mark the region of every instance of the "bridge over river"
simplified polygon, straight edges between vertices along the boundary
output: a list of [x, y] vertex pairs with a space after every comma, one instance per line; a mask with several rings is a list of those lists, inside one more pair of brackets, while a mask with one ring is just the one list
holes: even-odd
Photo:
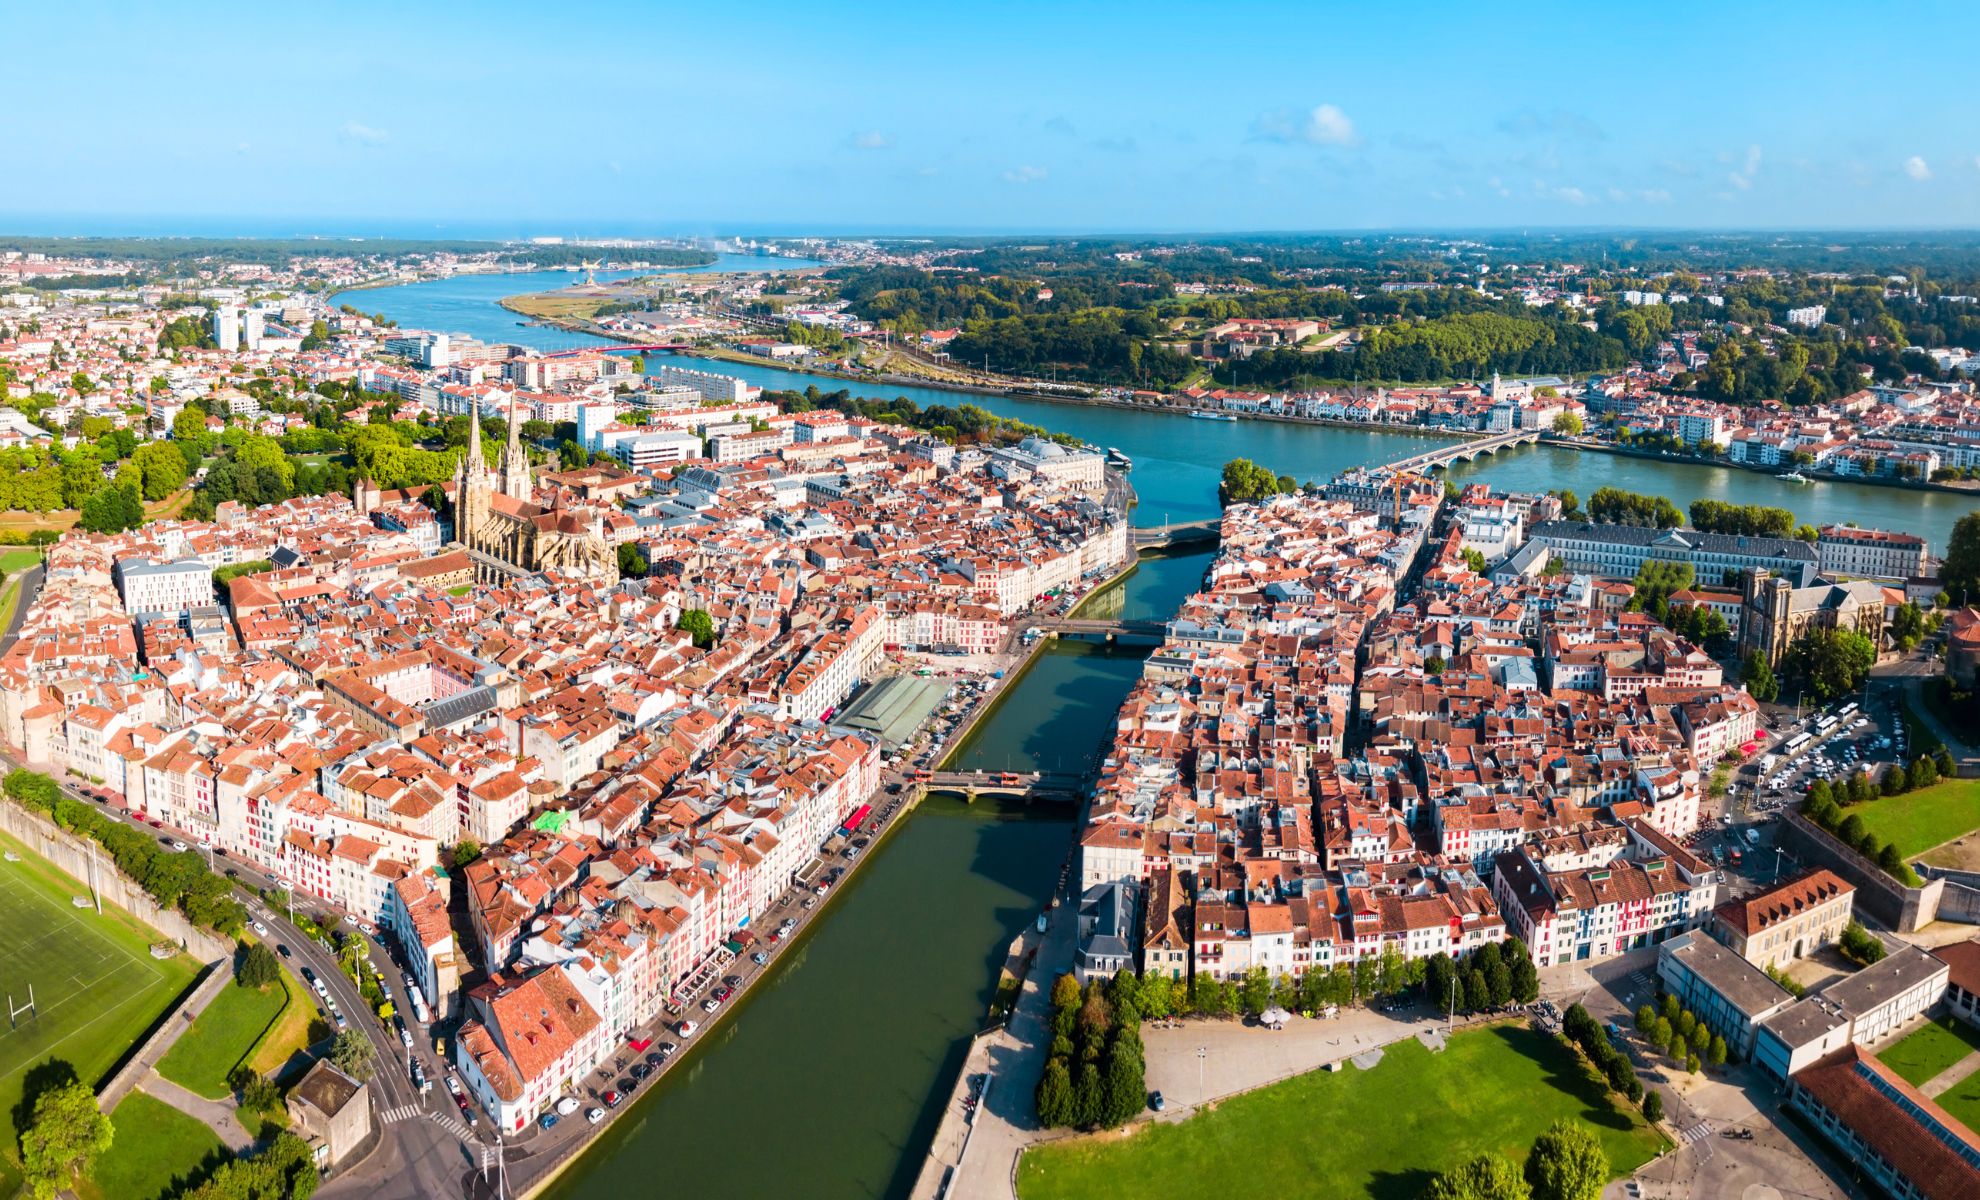
[[[1543, 432], [1535, 429], [1511, 431], [1458, 441], [1372, 468], [1401, 473], [1423, 473], [1444, 468], [1461, 461], [1470, 461], [1514, 445], [1538, 443]], [[1137, 551], [1216, 543], [1220, 534], [1220, 522], [1215, 518], [1200, 521], [1171, 523], [1158, 526], [1135, 528], [1132, 532], [1133, 546]]]
[[922, 784], [930, 790], [958, 791], [980, 795], [1002, 795], [1055, 800], [1077, 800], [1089, 782], [1085, 776], [1067, 773], [1031, 772], [935, 771]]

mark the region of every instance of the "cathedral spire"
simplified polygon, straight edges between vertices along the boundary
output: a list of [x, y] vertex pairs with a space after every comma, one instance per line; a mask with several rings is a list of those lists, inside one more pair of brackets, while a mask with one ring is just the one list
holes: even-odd
[[480, 418], [480, 404], [478, 398], [470, 401], [470, 424], [466, 457], [464, 461], [467, 466], [477, 468], [485, 466], [481, 437]]
[[527, 501], [533, 497], [533, 483], [527, 457], [520, 440], [521, 418], [512, 402], [509, 414], [507, 441], [500, 464], [500, 491], [515, 499]]

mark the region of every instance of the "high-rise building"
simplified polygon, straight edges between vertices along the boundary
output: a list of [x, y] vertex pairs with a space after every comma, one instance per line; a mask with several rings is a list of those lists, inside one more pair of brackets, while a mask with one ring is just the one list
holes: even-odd
[[219, 349], [228, 352], [235, 352], [240, 349], [241, 327], [241, 314], [238, 308], [223, 305], [215, 309], [212, 321], [212, 334]]
[[265, 335], [266, 314], [260, 309], [252, 308], [245, 311], [242, 318], [241, 334], [244, 348], [250, 351], [259, 351]]

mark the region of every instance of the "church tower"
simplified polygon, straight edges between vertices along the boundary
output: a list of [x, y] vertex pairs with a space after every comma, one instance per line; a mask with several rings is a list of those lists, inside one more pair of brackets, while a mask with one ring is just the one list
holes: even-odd
[[508, 437], [501, 461], [499, 492], [518, 500], [530, 501], [533, 495], [533, 484], [529, 462], [521, 444], [519, 431], [521, 422], [512, 404], [508, 424]]
[[468, 444], [461, 460], [455, 495], [455, 540], [466, 546], [476, 547], [475, 535], [485, 520], [488, 490], [487, 479], [488, 473], [482, 447], [478, 401], [471, 401]]

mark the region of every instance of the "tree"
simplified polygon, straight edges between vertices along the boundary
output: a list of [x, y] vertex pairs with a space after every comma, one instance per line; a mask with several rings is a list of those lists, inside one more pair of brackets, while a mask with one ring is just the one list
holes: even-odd
[[1289, 477], [1278, 476], [1267, 468], [1243, 458], [1228, 461], [1223, 469], [1219, 490], [1220, 505], [1226, 507], [1238, 503], [1250, 503], [1266, 499], [1293, 488], [1282, 486], [1282, 481], [1289, 481]]
[[1108, 1053], [1104, 1082], [1105, 1091], [1101, 1105], [1100, 1125], [1116, 1127], [1127, 1122], [1141, 1110], [1146, 1098], [1143, 1060], [1137, 1049], [1131, 1051], [1121, 1045], [1122, 1038], [1117, 1035], [1115, 1047]]
[[677, 625], [678, 630], [689, 633], [696, 648], [706, 648], [716, 640], [716, 628], [712, 617], [707, 611], [700, 609], [691, 609], [683, 612]]
[[281, 967], [274, 954], [262, 942], [254, 942], [246, 945], [236, 959], [235, 972], [235, 982], [241, 986], [260, 990], [278, 982], [281, 974]]
[[1763, 703], [1775, 700], [1779, 694], [1779, 685], [1764, 654], [1756, 650], [1747, 653], [1742, 662], [1742, 677], [1749, 693], [1754, 699]]
[[140, 471], [142, 496], [150, 501], [163, 500], [184, 485], [189, 473], [185, 458], [175, 446], [161, 442], [151, 442], [138, 447], [131, 461]]
[[1035, 1101], [1038, 1118], [1045, 1127], [1063, 1127], [1072, 1123], [1073, 1107], [1073, 1086], [1065, 1059], [1055, 1056], [1048, 1061], [1035, 1093]]
[[1425, 1200], [1530, 1200], [1531, 1191], [1519, 1168], [1499, 1155], [1482, 1154], [1453, 1169], [1437, 1176], [1424, 1194]]
[[1552, 424], [1552, 428], [1555, 433], [1567, 436], [1578, 436], [1584, 431], [1584, 423], [1580, 414], [1569, 409], [1560, 413], [1556, 416]]
[[1473, 573], [1481, 575], [1485, 574], [1487, 567], [1487, 562], [1483, 553], [1475, 548], [1471, 547], [1464, 547], [1461, 551], [1462, 558]]
[[[1879, 868], [1900, 881], [1908, 882], [1911, 872], [1901, 853], [1894, 843], [1884, 843], [1874, 856]], [[1883, 957], [1880, 952], [1877, 957]]]
[[1818, 778], [1810, 784], [1807, 794], [1807, 800], [1810, 807], [1829, 804], [1833, 803], [1833, 796], [1831, 787], [1827, 780]]
[[1599, 1142], [1587, 1126], [1579, 1122], [1560, 1119], [1537, 1139], [1526, 1164], [1526, 1175], [1532, 1189], [1533, 1200], [1598, 1200], [1610, 1176], [1610, 1164]]
[[1939, 774], [1937, 764], [1928, 756], [1921, 756], [1913, 760], [1908, 772], [1908, 785], [1911, 791], [1935, 785]]
[[1953, 528], [1940, 572], [1945, 589], [1959, 606], [1963, 606], [1980, 597], [1980, 510], [1959, 518]]
[[460, 868], [472, 864], [482, 856], [482, 847], [475, 839], [463, 837], [453, 847], [451, 858], [454, 868]]
[[1533, 958], [1521, 954], [1513, 963], [1513, 1000], [1518, 1000], [1523, 1004], [1531, 1004], [1540, 998], [1540, 972], [1533, 962]]
[[1716, 1067], [1725, 1065], [1728, 1055], [1728, 1047], [1723, 1035], [1714, 1032], [1708, 1047], [1707, 1058], [1711, 1065]]
[[114, 485], [100, 488], [82, 504], [78, 525], [88, 532], [108, 534], [121, 532], [141, 526], [145, 520], [142, 505], [133, 492], [123, 487]]
[[109, 1118], [101, 1112], [92, 1089], [79, 1080], [71, 1079], [44, 1092], [36, 1098], [20, 1136], [23, 1167], [29, 1193], [37, 1200], [46, 1200], [89, 1173], [96, 1159], [111, 1146], [114, 1132]]
[[1463, 986], [1464, 995], [1463, 999], [1465, 1010], [1475, 1012], [1487, 1008], [1491, 1002], [1491, 993], [1489, 983], [1484, 972], [1472, 967], [1465, 975]]
[[1887, 949], [1882, 941], [1870, 933], [1857, 921], [1851, 920], [1845, 927], [1838, 939], [1838, 948], [1849, 959], [1865, 966], [1881, 961], [1887, 955]]
[[1896, 764], [1892, 764], [1881, 773], [1878, 786], [1885, 797], [1900, 795], [1909, 786], [1908, 775], [1904, 768]]
[[1646, 1089], [1642, 1105], [1642, 1111], [1645, 1119], [1653, 1124], [1662, 1120], [1664, 1112], [1664, 1105], [1660, 1094], [1653, 1089]]
[[1827, 702], [1862, 686], [1876, 660], [1876, 648], [1869, 638], [1850, 629], [1816, 628], [1806, 632], [1793, 643], [1784, 662], [1789, 675], [1798, 679], [1817, 702]]
[[617, 551], [618, 566], [621, 576], [636, 578], [645, 576], [650, 564], [637, 545], [629, 542], [619, 544]]
[[353, 1078], [362, 1080], [370, 1077], [374, 1065], [371, 1045], [362, 1033], [355, 1029], [345, 1029], [337, 1034], [328, 1056], [333, 1064]]

